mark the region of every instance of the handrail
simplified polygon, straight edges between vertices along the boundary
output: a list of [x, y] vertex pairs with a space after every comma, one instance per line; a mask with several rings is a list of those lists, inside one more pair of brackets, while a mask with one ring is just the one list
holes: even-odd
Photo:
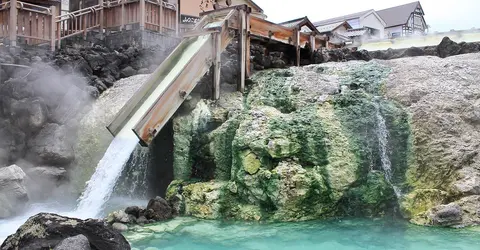
[[[39, 13], [43, 14], [52, 15], [50, 8], [45, 7], [28, 3], [19, 1], [17, 3], [17, 8], [21, 10], [24, 10]], [[39, 10], [38, 9], [43, 9], [43, 11]], [[35, 7], [36, 9], [34, 9]]]

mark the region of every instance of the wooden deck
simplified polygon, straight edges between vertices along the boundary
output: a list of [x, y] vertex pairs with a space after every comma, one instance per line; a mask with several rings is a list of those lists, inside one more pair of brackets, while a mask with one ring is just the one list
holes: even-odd
[[[30, 45], [34, 45], [46, 43], [50, 44], [52, 51], [59, 47], [63, 39], [73, 36], [80, 35], [86, 36], [88, 31], [95, 29], [102, 33], [108, 30], [122, 30], [128, 25], [138, 24], [141, 30], [148, 30], [170, 35], [178, 35], [179, 31], [178, 18], [179, 12], [178, 5], [164, 2], [160, 0], [126, 0], [108, 1], [98, 0], [100, 4], [62, 15], [58, 15], [59, 11], [55, 5], [48, 8], [41, 6], [15, 0], [11, 0], [0, 4], [0, 39], [8, 38], [11, 46], [16, 46], [18, 37], [25, 38], [26, 43]], [[16, 24], [14, 29], [11, 24]]]

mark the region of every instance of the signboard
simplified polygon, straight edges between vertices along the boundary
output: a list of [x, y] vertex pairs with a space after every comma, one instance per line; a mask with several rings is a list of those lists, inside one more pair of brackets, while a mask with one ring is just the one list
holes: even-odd
[[196, 22], [200, 21], [200, 18], [199, 17], [187, 15], [181, 14], [181, 24], [193, 24], [198, 23]]

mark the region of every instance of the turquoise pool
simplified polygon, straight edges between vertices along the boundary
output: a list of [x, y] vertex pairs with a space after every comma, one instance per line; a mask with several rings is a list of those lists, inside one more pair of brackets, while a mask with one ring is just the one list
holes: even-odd
[[452, 229], [423, 227], [412, 225], [403, 221], [391, 220], [350, 219], [342, 220], [293, 223], [257, 223], [205, 221], [188, 218], [178, 218], [168, 222], [134, 228], [134, 231], [124, 234], [134, 249], [144, 249], [148, 250], [163, 249], [173, 249], [177, 250], [190, 249], [210, 250], [233, 249], [249, 249], [256, 250], [271, 249], [275, 250], [290, 249], [308, 250], [306, 249], [339, 250], [368, 249], [374, 250], [395, 249], [406, 249], [437, 250], [441, 249], [450, 250], [480, 250], [480, 228]]

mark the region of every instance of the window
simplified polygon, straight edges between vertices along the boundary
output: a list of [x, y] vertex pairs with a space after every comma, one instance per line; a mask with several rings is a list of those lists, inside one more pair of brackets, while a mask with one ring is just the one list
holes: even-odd
[[393, 38], [400, 37], [401, 36], [401, 32], [394, 32], [396, 33], [392, 33], [391, 36]]

